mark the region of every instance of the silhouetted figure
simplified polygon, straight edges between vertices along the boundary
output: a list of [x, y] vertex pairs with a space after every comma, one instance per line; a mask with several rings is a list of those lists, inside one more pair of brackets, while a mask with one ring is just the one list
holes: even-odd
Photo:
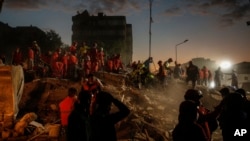
[[68, 129], [66, 133], [67, 141], [81, 141], [85, 140], [87, 141], [87, 135], [89, 132], [88, 128], [90, 128], [90, 126], [89, 122], [87, 122], [89, 116], [88, 112], [90, 100], [91, 95], [85, 92], [87, 91], [82, 91], [79, 93], [78, 100], [80, 101], [76, 102], [75, 102], [73, 111], [72, 111], [68, 117]]
[[179, 80], [181, 79], [183, 72], [182, 67], [181, 69], [181, 64], [177, 64], [177, 62], [175, 62], [175, 66], [173, 72], [174, 79]]
[[218, 68], [215, 72], [214, 80], [215, 84], [216, 87], [220, 87], [221, 85], [221, 81], [223, 77], [223, 74], [221, 70], [221, 67], [218, 67]]
[[209, 71], [207, 67], [205, 66], [203, 66], [202, 70], [201, 68], [203, 75], [202, 85], [208, 86], [208, 85]]
[[167, 71], [163, 65], [162, 61], [160, 60], [159, 62], [158, 60], [159, 70], [157, 74], [157, 76], [161, 86], [163, 87], [161, 88], [164, 88], [166, 84], [166, 81]]
[[[70, 115], [68, 121], [68, 141], [99, 141], [103, 140], [108, 141], [116, 141], [117, 139], [116, 137], [115, 124], [127, 116], [130, 112], [126, 105], [123, 104], [123, 103], [116, 99], [110, 94], [106, 92], [101, 91], [101, 92], [94, 94], [97, 96], [90, 95], [84, 91], [82, 91], [79, 95], [79, 99], [80, 103], [75, 104], [75, 108]], [[112, 102], [119, 110], [119, 111], [112, 113], [110, 113], [111, 106]], [[95, 101], [92, 105], [94, 108], [92, 115], [89, 114], [90, 110], [89, 112], [90, 107], [93, 102], [93, 97], [95, 97]]]
[[23, 59], [23, 55], [20, 49], [20, 47], [17, 47], [13, 53], [12, 60], [12, 65], [22, 65]]
[[[245, 108], [245, 101], [241, 94], [237, 92], [233, 92], [235, 93], [231, 93], [227, 96], [226, 97], [222, 110], [218, 119], [220, 127], [222, 131], [223, 141], [248, 141], [250, 140], [249, 135], [250, 133], [246, 133], [245, 135], [241, 135], [241, 129], [245, 129], [248, 131], [250, 130], [249, 127], [249, 114]], [[238, 132], [236, 131], [239, 130]], [[240, 135], [239, 133], [240, 131]]]
[[181, 103], [179, 109], [178, 123], [174, 129], [172, 134], [173, 140], [174, 141], [208, 141], [208, 140], [205, 133], [203, 129], [197, 122], [197, 114], [198, 112], [196, 103], [194, 101], [186, 100]]
[[199, 77], [199, 70], [197, 66], [192, 63], [192, 61], [189, 61], [189, 66], [187, 68], [186, 72], [187, 76], [186, 80], [187, 84], [190, 80], [192, 83], [192, 88], [194, 89], [196, 86], [197, 81]]
[[238, 89], [238, 78], [237, 74], [235, 70], [232, 70], [231, 79], [231, 85], [234, 89]]
[[170, 65], [173, 61], [172, 58], [170, 58], [164, 62], [163, 65], [167, 72], [167, 77], [171, 77], [172, 73], [172, 71], [170, 67]]
[[185, 94], [184, 97], [185, 100], [189, 100], [194, 101], [198, 109], [198, 118], [197, 122], [203, 129], [205, 133], [208, 140], [211, 140], [212, 138], [212, 134], [217, 128], [218, 127], [217, 118], [219, 116], [220, 110], [221, 109], [217, 108], [213, 111], [208, 110], [204, 105], [203, 106], [200, 100], [203, 96], [201, 92], [202, 91], [200, 91], [193, 89], [188, 89]]

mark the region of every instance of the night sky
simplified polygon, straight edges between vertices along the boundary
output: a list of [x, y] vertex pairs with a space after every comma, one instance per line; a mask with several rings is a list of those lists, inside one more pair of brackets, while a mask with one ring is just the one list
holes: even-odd
[[[249, 0], [152, 0], [152, 19], [151, 54], [155, 62], [162, 60], [164, 61], [171, 57], [175, 60], [175, 46], [187, 39], [188, 41], [177, 46], [178, 60], [180, 63], [184, 63], [196, 57], [210, 58], [218, 63], [225, 60], [229, 60], [233, 63], [237, 63], [245, 61], [250, 62], [250, 27], [245, 23], [250, 20], [250, 4]], [[127, 17], [127, 23], [132, 24], [133, 36], [133, 61], [148, 59], [149, 55], [149, 0], [60, 0], [5, 0], [0, 15], [0, 21], [7, 23], [12, 27], [21, 26], [36, 26], [45, 31], [52, 29], [61, 36], [63, 42], [70, 45], [72, 32], [71, 30], [72, 24], [71, 18], [76, 15], [77, 11], [82, 11], [87, 10], [92, 15], [97, 15], [98, 12], [102, 12], [108, 16], [118, 15]]]

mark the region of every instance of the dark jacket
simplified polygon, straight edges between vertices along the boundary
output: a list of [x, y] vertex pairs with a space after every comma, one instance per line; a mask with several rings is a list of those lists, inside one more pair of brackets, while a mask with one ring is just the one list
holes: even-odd
[[[114, 113], [104, 112], [111, 110], [109, 109], [102, 104], [106, 104], [110, 103], [102, 100], [107, 100], [108, 99], [100, 98], [101, 100], [96, 102], [98, 103], [100, 107], [96, 109], [95, 113], [93, 115], [89, 115], [84, 109], [86, 108], [84, 105], [78, 104], [69, 116], [68, 121], [68, 128], [67, 135], [68, 141], [100, 141], [104, 140], [111, 141], [115, 141], [117, 140], [116, 135], [115, 124], [127, 116], [130, 112], [126, 105], [125, 106], [122, 102], [112, 97], [111, 96], [110, 101], [120, 110]], [[100, 92], [100, 94], [108, 95], [112, 96], [111, 95], [105, 92]]]

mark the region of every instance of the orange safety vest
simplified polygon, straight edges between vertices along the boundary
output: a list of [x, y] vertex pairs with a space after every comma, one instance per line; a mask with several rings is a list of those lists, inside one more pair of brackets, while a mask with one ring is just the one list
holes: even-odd
[[75, 55], [71, 55], [69, 59], [69, 63], [70, 65], [75, 64], [73, 65], [77, 64], [78, 60], [76, 56]]
[[76, 98], [74, 97], [70, 97], [68, 96], [59, 103], [60, 113], [61, 122], [62, 126], [67, 126], [68, 124], [68, 117], [72, 110], [74, 106], [74, 104], [76, 100]]

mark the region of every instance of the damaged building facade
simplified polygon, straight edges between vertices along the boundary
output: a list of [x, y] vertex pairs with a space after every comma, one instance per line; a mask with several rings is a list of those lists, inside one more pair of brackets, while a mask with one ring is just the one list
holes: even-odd
[[72, 19], [73, 23], [72, 28], [73, 35], [72, 33], [72, 42], [76, 41], [81, 44], [84, 42], [86, 42], [88, 46], [92, 46], [95, 41], [97, 43], [99, 48], [103, 48], [106, 55], [106, 57], [115, 55], [116, 54], [120, 54], [122, 60], [124, 64], [127, 64], [132, 61], [132, 53], [133, 48], [132, 43], [132, 25], [126, 23], [126, 17], [124, 16], [107, 16], [102, 13], [98, 13], [98, 15], [96, 16], [90, 15], [87, 10], [86, 10], [81, 13], [78, 12], [77, 15], [73, 16]]

